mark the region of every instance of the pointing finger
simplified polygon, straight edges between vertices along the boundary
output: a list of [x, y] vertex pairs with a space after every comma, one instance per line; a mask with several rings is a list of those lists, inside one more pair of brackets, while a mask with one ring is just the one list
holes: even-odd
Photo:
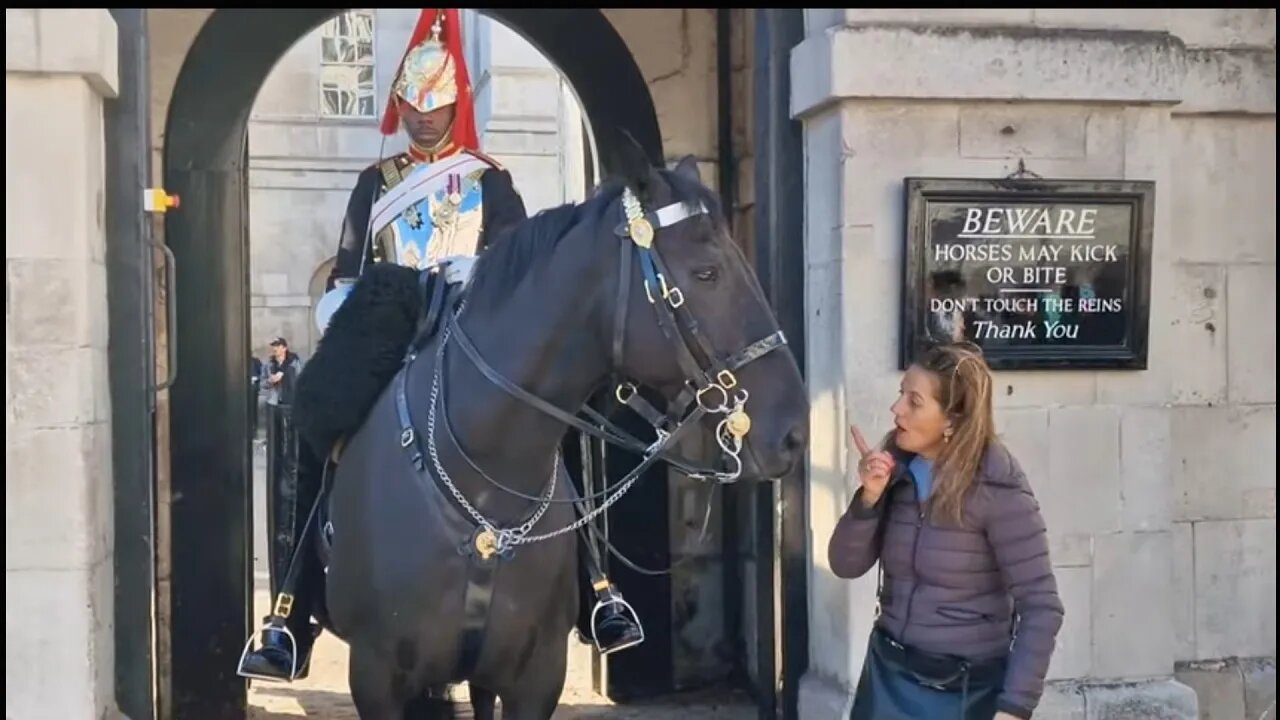
[[853, 440], [857, 449], [861, 456], [865, 457], [872, 451], [865, 439], [856, 425], [851, 425], [850, 428]]

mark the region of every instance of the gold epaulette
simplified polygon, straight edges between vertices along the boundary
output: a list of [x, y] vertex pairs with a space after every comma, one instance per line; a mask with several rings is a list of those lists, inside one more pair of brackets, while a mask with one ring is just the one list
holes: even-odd
[[403, 170], [412, 164], [403, 161], [405, 155], [401, 154], [383, 160], [379, 163], [379, 167], [385, 188], [389, 190], [399, 184], [404, 178]]

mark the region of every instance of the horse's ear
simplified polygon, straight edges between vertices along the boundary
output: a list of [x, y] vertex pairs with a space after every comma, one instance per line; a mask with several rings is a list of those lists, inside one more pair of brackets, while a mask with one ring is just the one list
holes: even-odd
[[695, 157], [692, 155], [685, 155], [676, 165], [672, 171], [676, 174], [681, 175], [699, 184], [703, 184]]
[[609, 160], [609, 175], [622, 181], [635, 192], [642, 202], [646, 201], [654, 169], [642, 147], [628, 131], [617, 127], [610, 135], [610, 149], [607, 156]]

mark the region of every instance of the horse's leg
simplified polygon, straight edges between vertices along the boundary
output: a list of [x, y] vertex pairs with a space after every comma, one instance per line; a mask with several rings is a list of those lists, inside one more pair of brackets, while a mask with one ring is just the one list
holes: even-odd
[[486, 689], [481, 688], [471, 683], [469, 688], [471, 704], [475, 720], [496, 720], [495, 712], [496, 694]]
[[406, 705], [403, 715], [403, 720], [454, 720], [461, 717], [456, 711], [455, 703], [446, 698], [431, 697], [425, 692], [418, 695]]
[[396, 672], [386, 661], [357, 645], [350, 646], [349, 661], [349, 688], [360, 720], [404, 720], [405, 704], [397, 687]]
[[527, 667], [538, 669], [521, 678], [518, 689], [502, 696], [503, 709], [502, 720], [550, 720], [559, 703], [565, 681], [567, 661], [567, 632], [565, 638], [559, 642], [549, 643]]

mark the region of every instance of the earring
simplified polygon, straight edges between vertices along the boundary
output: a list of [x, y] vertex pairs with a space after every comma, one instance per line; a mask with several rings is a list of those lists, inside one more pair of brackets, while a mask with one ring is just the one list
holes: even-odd
[[949, 444], [953, 432], [951, 428], [947, 428], [944, 432], [944, 442]]

